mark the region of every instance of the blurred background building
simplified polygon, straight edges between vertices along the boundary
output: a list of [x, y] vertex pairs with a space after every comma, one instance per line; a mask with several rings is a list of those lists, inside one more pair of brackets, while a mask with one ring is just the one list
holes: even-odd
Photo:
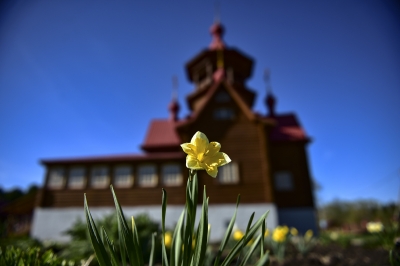
[[[220, 239], [234, 211], [237, 194], [242, 196], [236, 225], [245, 230], [249, 216], [255, 211], [256, 217], [270, 209], [266, 227], [272, 228], [279, 224], [293, 226], [304, 232], [309, 229], [317, 230], [317, 226], [312, 184], [307, 155], [307, 146], [310, 140], [294, 113], [278, 113], [275, 108], [276, 99], [272, 92], [267, 73], [266, 80], [268, 93], [265, 102], [267, 113], [263, 114], [253, 111], [253, 105], [257, 94], [245, 85], [252, 73], [254, 60], [239, 50], [227, 46], [223, 41], [224, 27], [217, 21], [211, 28], [212, 41], [208, 48], [200, 52], [186, 64], [187, 77], [193, 83], [195, 88], [186, 98], [190, 111], [187, 117], [179, 117], [180, 106], [175, 91], [169, 106], [169, 119], [154, 119], [150, 122], [145, 139], [141, 147], [143, 153], [119, 155], [53, 159], [45, 159], [41, 161], [46, 170], [44, 185], [37, 198], [31, 235], [39, 239], [68, 240], [61, 234], [79, 218], [84, 219], [83, 207], [83, 195], [86, 194], [93, 216], [100, 217], [114, 210], [112, 197], [109, 188], [111, 183], [114, 187], [119, 200], [127, 216], [145, 212], [156, 221], [161, 221], [161, 188], [165, 188], [168, 194], [167, 226], [173, 226], [178, 219], [184, 205], [187, 170], [185, 166], [185, 155], [179, 145], [190, 140], [196, 131], [203, 131], [211, 141], [221, 142], [223, 152], [227, 153], [232, 159], [231, 163], [220, 168], [216, 180], [210, 177], [203, 171], [199, 171], [199, 187], [207, 186], [207, 195], [210, 196], [209, 219], [213, 227], [211, 241]], [[147, 112], [143, 107], [137, 112]], [[199, 192], [199, 204], [203, 200]]]

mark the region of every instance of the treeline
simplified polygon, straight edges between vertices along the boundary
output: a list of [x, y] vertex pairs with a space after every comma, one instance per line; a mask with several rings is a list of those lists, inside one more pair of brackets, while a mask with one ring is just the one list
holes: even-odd
[[337, 200], [322, 206], [319, 210], [319, 219], [327, 222], [327, 227], [330, 228], [352, 226], [356, 225], [360, 226], [371, 221], [379, 221], [385, 224], [389, 224], [397, 221], [399, 214], [399, 207], [394, 203], [381, 204], [376, 201], [370, 200], [347, 201]]
[[19, 188], [9, 189], [11, 190], [6, 190], [1, 187], [0, 188], [0, 206], [4, 204], [9, 203], [15, 200], [24, 196], [32, 193], [36, 193], [39, 188], [37, 185], [32, 185], [26, 190], [25, 191]]

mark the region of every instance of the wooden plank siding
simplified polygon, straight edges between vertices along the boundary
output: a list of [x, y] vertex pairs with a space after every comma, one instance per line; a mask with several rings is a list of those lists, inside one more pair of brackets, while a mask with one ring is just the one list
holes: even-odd
[[[173, 205], [185, 203], [185, 189], [188, 172], [183, 159], [179, 161], [164, 160], [166, 161], [132, 162], [118, 162], [110, 164], [103, 163], [101, 164], [73, 164], [57, 165], [65, 168], [66, 172], [65, 177], [66, 181], [64, 187], [60, 189], [51, 189], [47, 186], [49, 175], [50, 167], [48, 167], [46, 177], [45, 186], [41, 192], [40, 199], [36, 204], [41, 207], [68, 207], [83, 206], [83, 196], [85, 192], [89, 203], [92, 207], [101, 206], [113, 206], [114, 204], [109, 186], [102, 188], [90, 188], [90, 178], [91, 168], [100, 165], [108, 167], [109, 171], [110, 183], [113, 183], [114, 167], [121, 165], [128, 165], [133, 167], [134, 175], [133, 173], [134, 183], [132, 187], [122, 188], [114, 188], [121, 205], [130, 206], [153, 205], [157, 205], [161, 204], [162, 188], [165, 188], [168, 194], [168, 203]], [[184, 182], [179, 186], [167, 186], [162, 183], [162, 176], [161, 169], [162, 165], [169, 163], [176, 163], [180, 165]], [[138, 166], [146, 164], [152, 164], [156, 165], [158, 179], [158, 184], [154, 187], [140, 187], [137, 182], [138, 172]], [[68, 188], [68, 169], [77, 166], [81, 166], [85, 168], [86, 172], [86, 186], [81, 189], [72, 189]]]
[[282, 171], [289, 171], [293, 174], [294, 189], [290, 191], [274, 191], [276, 202], [278, 207], [314, 207], [314, 203], [311, 179], [309, 171], [306, 150], [304, 142], [287, 142], [285, 143], [273, 143], [271, 146], [271, 156], [273, 169], [272, 170], [273, 172]]

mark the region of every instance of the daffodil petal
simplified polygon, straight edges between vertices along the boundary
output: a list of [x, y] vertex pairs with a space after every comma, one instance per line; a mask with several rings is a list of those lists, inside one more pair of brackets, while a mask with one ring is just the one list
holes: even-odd
[[214, 178], [217, 176], [218, 172], [218, 168], [216, 167], [208, 167], [205, 169], [208, 174]]
[[219, 166], [222, 166], [231, 162], [231, 161], [230, 157], [226, 154], [222, 152], [220, 152], [224, 158], [222, 163], [219, 164]]
[[199, 163], [196, 157], [189, 155], [186, 158], [186, 167], [192, 169], [196, 170], [200, 170], [203, 169], [199, 164]]
[[206, 141], [208, 145], [209, 141], [205, 134], [199, 131], [197, 131], [193, 137], [192, 136], [191, 143], [194, 144], [196, 143], [196, 139], [202, 139]]
[[221, 147], [220, 143], [216, 142], [210, 142], [208, 146], [206, 151], [206, 155], [209, 156], [213, 156], [218, 153]]
[[196, 148], [196, 153], [205, 153], [209, 143], [208, 139], [204, 133], [198, 131], [192, 138], [191, 140], [191, 144], [193, 144]]
[[222, 166], [230, 162], [231, 160], [225, 153], [219, 152], [213, 156], [207, 156], [204, 161], [204, 163], [206, 163], [208, 165]]
[[189, 143], [183, 143], [185, 144], [181, 144], [181, 146], [184, 152], [187, 154], [195, 157], [195, 148], [193, 144]]

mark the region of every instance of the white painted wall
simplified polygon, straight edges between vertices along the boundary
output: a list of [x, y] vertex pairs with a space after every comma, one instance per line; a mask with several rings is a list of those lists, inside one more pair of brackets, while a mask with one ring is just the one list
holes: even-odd
[[[40, 240], [48, 240], [64, 242], [70, 240], [68, 236], [62, 234], [63, 232], [70, 228], [77, 219], [85, 220], [84, 211], [83, 207], [76, 207], [72, 208], [36, 208], [34, 212], [33, 223], [31, 231], [31, 236]], [[267, 218], [267, 228], [275, 228], [278, 224], [278, 213], [275, 204], [239, 204], [236, 222], [237, 227], [245, 231], [247, 224], [252, 213], [255, 212], [253, 223], [263, 214], [269, 210], [269, 214]], [[215, 242], [221, 240], [225, 234], [225, 230], [229, 222], [233, 215], [235, 208], [235, 204], [224, 204], [220, 205], [209, 205], [209, 224], [211, 224], [211, 230], [210, 241]], [[126, 217], [134, 216], [145, 213], [154, 221], [161, 223], [161, 206], [149, 206], [145, 207], [122, 207]], [[173, 229], [183, 209], [183, 206], [168, 206], [166, 214], [166, 227]], [[98, 208], [94, 207], [89, 209], [95, 221], [97, 219], [114, 212], [116, 208], [110, 207], [102, 207]], [[197, 207], [197, 223], [200, 217], [201, 210], [201, 206]]]

